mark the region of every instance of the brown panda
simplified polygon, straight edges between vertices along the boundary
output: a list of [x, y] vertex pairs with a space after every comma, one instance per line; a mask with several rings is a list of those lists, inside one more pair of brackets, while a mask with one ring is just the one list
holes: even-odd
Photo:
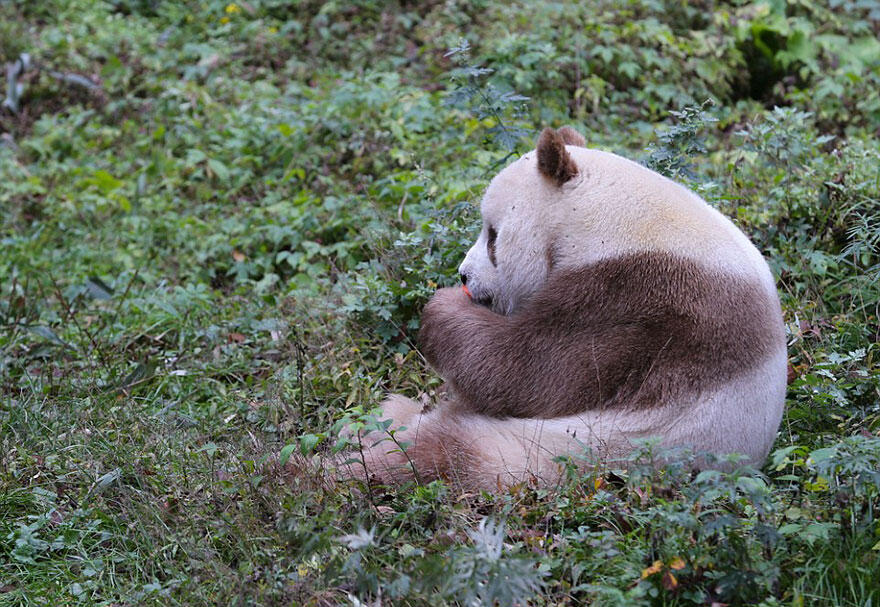
[[535, 479], [546, 484], [559, 477], [558, 456], [591, 450], [598, 457], [619, 457], [631, 451], [633, 438], [659, 437], [663, 445], [719, 454], [742, 453], [757, 465], [765, 458], [777, 433], [785, 400], [787, 359], [783, 321], [773, 277], [760, 253], [734, 224], [691, 191], [646, 168], [611, 153], [587, 149], [580, 135], [568, 127], [543, 130], [536, 149], [511, 164], [492, 180], [481, 203], [483, 230], [459, 268], [466, 288], [441, 288], [424, 308], [419, 339], [423, 355], [448, 383], [449, 397], [427, 413], [412, 400], [394, 394], [383, 403], [382, 419], [391, 418], [397, 442], [409, 443], [405, 453], [375, 433], [362, 438], [367, 473], [386, 483], [412, 478], [412, 466], [421, 480], [443, 477], [466, 487], [489, 489]]

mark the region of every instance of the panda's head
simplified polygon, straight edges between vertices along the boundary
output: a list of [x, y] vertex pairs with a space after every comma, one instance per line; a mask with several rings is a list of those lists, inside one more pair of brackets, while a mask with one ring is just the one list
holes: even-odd
[[558, 131], [546, 129], [541, 133], [536, 150], [525, 155], [506, 168], [493, 179], [486, 191], [481, 206], [483, 226], [478, 239], [468, 252], [459, 269], [462, 282], [466, 284], [474, 300], [501, 314], [512, 314], [544, 284], [555, 263], [554, 236], [558, 226], [559, 213], [554, 209], [580, 181], [578, 166], [566, 149], [566, 145], [585, 146], [584, 138], [570, 127], [564, 127]]

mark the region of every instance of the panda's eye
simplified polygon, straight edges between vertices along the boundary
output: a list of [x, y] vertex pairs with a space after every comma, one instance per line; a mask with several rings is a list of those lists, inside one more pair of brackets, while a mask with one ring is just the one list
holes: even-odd
[[487, 228], [487, 250], [489, 258], [493, 266], [497, 266], [496, 257], [496, 253], [495, 249], [496, 247], [497, 231], [491, 226]]

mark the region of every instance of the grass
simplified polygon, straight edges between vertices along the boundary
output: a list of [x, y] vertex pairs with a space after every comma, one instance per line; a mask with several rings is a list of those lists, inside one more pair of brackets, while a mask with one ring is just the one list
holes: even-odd
[[[878, 301], [880, 72], [876, 7], [868, 3], [776, 5], [757, 2], [705, 6], [649, 1], [628, 4], [392, 3], [87, 1], [0, 3], [0, 53], [5, 63], [29, 52], [34, 64], [21, 78], [20, 111], [0, 111], [0, 605], [575, 605], [869, 605], [880, 601]], [[312, 465], [332, 450], [339, 419], [364, 419], [388, 391], [432, 399], [441, 384], [416, 349], [419, 310], [436, 286], [455, 283], [455, 269], [478, 228], [476, 205], [488, 180], [509, 156], [529, 149], [539, 128], [575, 123], [590, 143], [676, 174], [742, 227], [765, 253], [778, 279], [790, 342], [791, 384], [777, 447], [764, 469], [695, 476], [680, 468], [653, 469], [650, 445], [627, 470], [597, 469], [549, 491], [523, 485], [501, 494], [472, 494], [445, 483], [372, 490], [322, 477]], [[300, 470], [296, 475], [278, 463], [285, 446]]]

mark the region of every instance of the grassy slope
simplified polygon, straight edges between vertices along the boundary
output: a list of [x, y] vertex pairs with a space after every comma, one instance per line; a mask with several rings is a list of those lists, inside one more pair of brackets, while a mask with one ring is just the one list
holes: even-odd
[[[407, 604], [477, 604], [534, 597], [535, 604], [864, 604], [880, 600], [878, 550], [878, 302], [880, 72], [876, 7], [844, 3], [832, 12], [809, 3], [784, 13], [763, 4], [688, 6], [676, 3], [509, 6], [505, 3], [380, 3], [190, 2], [82, 1], [0, 4], [0, 53], [6, 61], [30, 51], [39, 66], [26, 75], [22, 112], [0, 114], [0, 416], [0, 605], [324, 605], [376, 599]], [[791, 338], [792, 381], [788, 409], [773, 461], [763, 470], [691, 478], [681, 470], [598, 471], [550, 492], [522, 488], [503, 495], [473, 495], [439, 484], [391, 492], [327, 485], [311, 475], [281, 475], [275, 458], [287, 443], [326, 450], [331, 426], [345, 415], [360, 416], [390, 390], [431, 396], [439, 383], [412, 347], [420, 307], [436, 284], [449, 283], [474, 229], [480, 190], [509, 152], [528, 149], [534, 130], [517, 139], [515, 129], [576, 123], [593, 145], [657, 162], [689, 181], [755, 238], [777, 271]], [[717, 123], [677, 121], [668, 112], [709, 99]], [[51, 70], [83, 75], [102, 85], [98, 92], [59, 82]], [[470, 59], [443, 55], [464, 37], [471, 42]], [[472, 78], [455, 68], [479, 64], [496, 72]], [[510, 89], [531, 98], [523, 104], [499, 96]]]

